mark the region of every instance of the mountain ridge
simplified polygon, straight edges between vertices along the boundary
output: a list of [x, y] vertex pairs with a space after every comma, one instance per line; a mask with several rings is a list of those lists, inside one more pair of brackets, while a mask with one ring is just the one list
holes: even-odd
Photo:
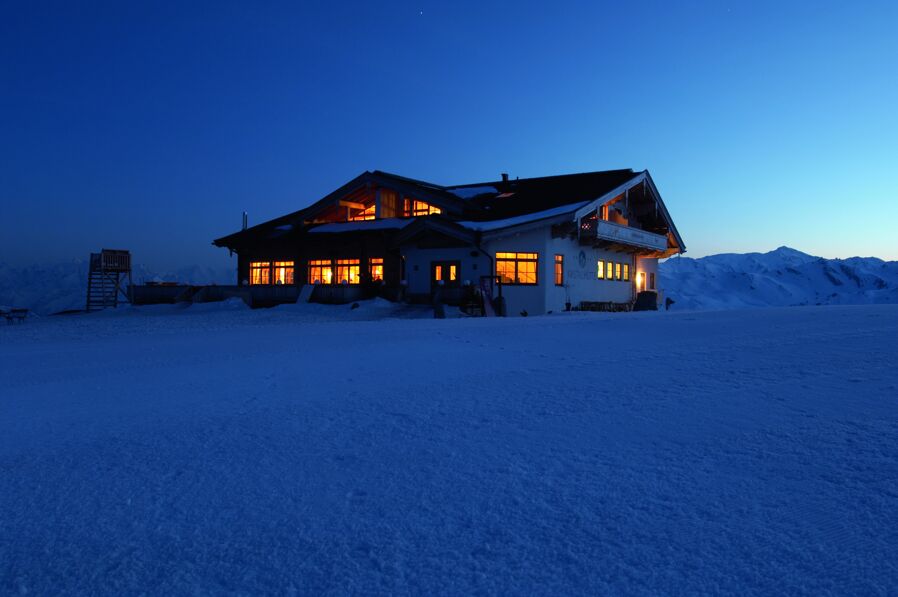
[[677, 257], [666, 260], [660, 266], [661, 287], [665, 296], [675, 301], [675, 309], [720, 309], [809, 305], [898, 303], [898, 261], [887, 261], [874, 257], [852, 257], [844, 259], [828, 259], [808, 254], [786, 246], [764, 253], [723, 253], [699, 258]]

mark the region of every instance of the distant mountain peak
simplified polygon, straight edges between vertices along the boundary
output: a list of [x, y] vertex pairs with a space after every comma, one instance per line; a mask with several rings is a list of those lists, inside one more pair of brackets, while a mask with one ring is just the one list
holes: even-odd
[[773, 254], [807, 257], [815, 257], [808, 254], [790, 247], [783, 245], [772, 251], [769, 252]]

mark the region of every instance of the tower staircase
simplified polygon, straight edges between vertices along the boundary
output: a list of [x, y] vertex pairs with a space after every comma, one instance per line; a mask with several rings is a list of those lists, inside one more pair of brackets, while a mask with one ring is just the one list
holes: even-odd
[[103, 249], [100, 253], [91, 253], [88, 276], [86, 309], [88, 312], [117, 307], [120, 302], [131, 303], [128, 292], [131, 285], [131, 259], [130, 252], [126, 250], [113, 250]]

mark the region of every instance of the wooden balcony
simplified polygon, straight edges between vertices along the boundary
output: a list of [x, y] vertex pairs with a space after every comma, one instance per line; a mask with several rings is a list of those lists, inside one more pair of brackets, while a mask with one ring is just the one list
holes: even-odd
[[582, 243], [606, 243], [614, 245], [623, 245], [653, 251], [665, 251], [668, 247], [668, 238], [664, 236], [636, 228], [601, 220], [583, 220], [581, 224], [580, 237]]

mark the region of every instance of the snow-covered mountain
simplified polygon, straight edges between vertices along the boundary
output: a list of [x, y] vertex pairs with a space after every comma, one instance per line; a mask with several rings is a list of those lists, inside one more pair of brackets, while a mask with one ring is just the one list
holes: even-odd
[[661, 286], [665, 295], [675, 300], [674, 309], [720, 309], [777, 306], [844, 304], [898, 303], [898, 261], [887, 262], [877, 258], [826, 259], [809, 255], [788, 247], [782, 247], [767, 253], [719, 254], [696, 259], [681, 257], [672, 258], [661, 264], [660, 271]]
[[[88, 264], [86, 260], [73, 260], [46, 265], [35, 265], [24, 267], [15, 267], [0, 263], [0, 305], [28, 308], [36, 314], [45, 315], [73, 309], [83, 309], [86, 298]], [[139, 284], [154, 280], [161, 280], [195, 284], [234, 284], [234, 271], [231, 267], [221, 268], [190, 266], [167, 272], [155, 272], [139, 264], [134, 267], [132, 274], [134, 283]]]

